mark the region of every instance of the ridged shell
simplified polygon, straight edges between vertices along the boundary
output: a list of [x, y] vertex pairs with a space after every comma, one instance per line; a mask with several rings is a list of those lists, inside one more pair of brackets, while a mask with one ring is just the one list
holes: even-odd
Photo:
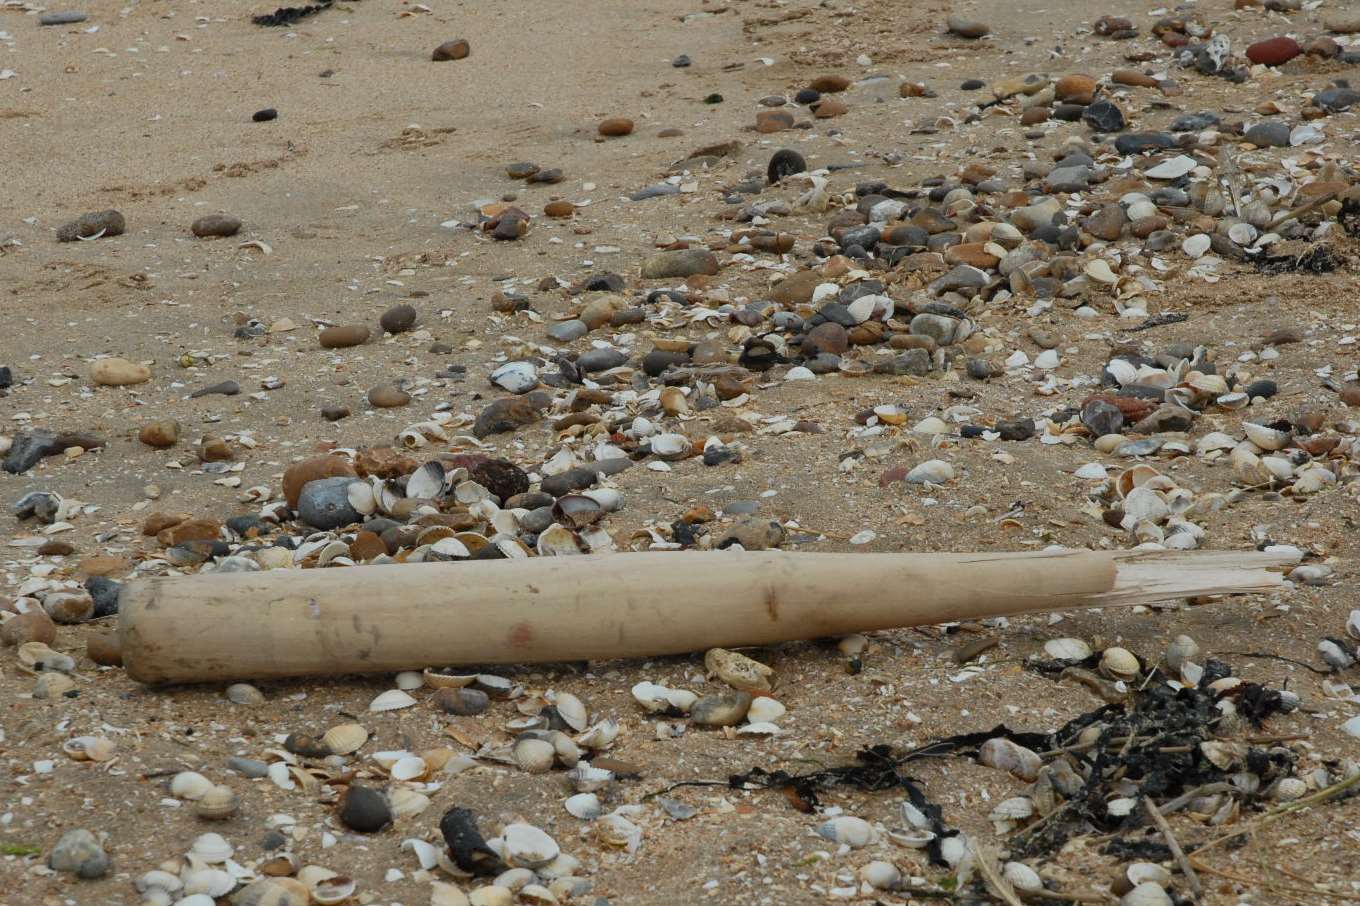
[[423, 759], [413, 754], [399, 759], [391, 766], [389, 773], [392, 779], [400, 781], [409, 781], [421, 778], [428, 772], [429, 768]]
[[229, 685], [225, 691], [226, 698], [232, 703], [245, 706], [251, 706], [263, 703], [265, 699], [261, 691], [252, 685], [243, 683]]
[[374, 712], [384, 712], [402, 709], [413, 706], [417, 703], [416, 699], [400, 689], [394, 689], [381, 693], [370, 702], [369, 711]]
[[184, 771], [175, 775], [171, 781], [170, 790], [171, 794], [178, 798], [193, 801], [199, 800], [213, 788], [214, 784], [204, 776], [196, 772]]
[[223, 785], [215, 785], [204, 794], [198, 801], [195, 807], [195, 813], [198, 817], [208, 820], [226, 820], [235, 815], [239, 808], [239, 799], [232, 789]]
[[309, 906], [310, 893], [305, 885], [291, 878], [265, 878], [247, 885], [230, 898], [233, 906]]
[[571, 729], [578, 732], [583, 730], [588, 724], [588, 712], [585, 706], [578, 697], [570, 693], [557, 693], [554, 704], [558, 714]]
[[1049, 657], [1061, 660], [1074, 660], [1079, 661], [1089, 657], [1092, 652], [1090, 647], [1083, 639], [1069, 638], [1052, 639], [1045, 643], [1044, 650]]
[[582, 552], [578, 539], [572, 531], [558, 523], [553, 523], [538, 536], [536, 547], [540, 556], [565, 556], [581, 554]]
[[352, 723], [339, 725], [329, 729], [323, 735], [322, 740], [331, 753], [337, 755], [348, 755], [358, 751], [368, 740], [369, 734], [365, 727]]
[[220, 835], [215, 833], [206, 833], [195, 839], [189, 851], [190, 855], [198, 858], [210, 864], [222, 863], [231, 858], [235, 851], [233, 846], [224, 838]]
[[564, 804], [566, 811], [574, 817], [583, 820], [593, 820], [602, 814], [602, 807], [598, 797], [593, 793], [579, 793], [568, 798]]
[[1137, 657], [1125, 648], [1114, 646], [1104, 650], [1099, 664], [1100, 672], [1111, 679], [1128, 681], [1138, 676], [1141, 668]]
[[545, 773], [551, 769], [556, 758], [556, 752], [553, 744], [545, 740], [530, 737], [521, 739], [514, 744], [513, 752], [516, 763], [525, 771], [531, 773]]

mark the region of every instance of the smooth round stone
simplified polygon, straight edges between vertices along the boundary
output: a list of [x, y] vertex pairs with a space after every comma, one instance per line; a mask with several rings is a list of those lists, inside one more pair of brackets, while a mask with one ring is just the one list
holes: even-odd
[[347, 407], [336, 405], [330, 405], [322, 408], [320, 414], [324, 420], [332, 422], [341, 420], [350, 416], [352, 411]]
[[620, 137], [630, 135], [634, 128], [634, 123], [631, 119], [624, 117], [611, 117], [600, 122], [597, 128], [600, 135], [608, 137]]
[[787, 100], [784, 96], [776, 95], [761, 97], [758, 102], [761, 106], [770, 107], [781, 107], [787, 104]]
[[509, 178], [514, 179], [527, 179], [540, 171], [539, 165], [529, 162], [518, 162], [510, 164], [506, 168], [506, 173]]
[[946, 27], [951, 34], [968, 39], [978, 39], [990, 33], [990, 26], [979, 21], [971, 20], [956, 16], [949, 16], [946, 20]]
[[593, 373], [621, 366], [629, 360], [627, 354], [611, 348], [589, 350], [581, 355], [576, 362], [577, 368], [586, 373]]
[[986, 84], [982, 79], [969, 79], [960, 84], [960, 90], [967, 91], [975, 91], [984, 88]]
[[51, 26], [80, 23], [86, 21], [88, 17], [85, 13], [77, 11], [59, 11], [42, 14], [38, 23], [43, 26]]
[[431, 60], [437, 62], [454, 61], [464, 59], [470, 55], [470, 43], [465, 39], [454, 39], [438, 45], [431, 54]]
[[806, 106], [816, 103], [821, 97], [821, 93], [815, 89], [809, 88], [799, 89], [795, 96], [795, 103]]
[[97, 360], [93, 363], [90, 370], [91, 378], [97, 386], [124, 386], [144, 383], [151, 379], [151, 370], [147, 366], [117, 357]]
[[585, 336], [589, 331], [589, 326], [579, 319], [572, 319], [567, 321], [557, 322], [548, 327], [546, 332], [549, 337], [560, 342], [570, 342]]
[[386, 799], [380, 791], [351, 784], [342, 802], [339, 818], [346, 827], [361, 833], [376, 833], [391, 823], [392, 815]]
[[408, 331], [415, 325], [418, 315], [416, 310], [412, 305], [402, 303], [391, 307], [382, 314], [379, 322], [382, 329], [391, 334], [395, 334]]
[[686, 68], [692, 65], [692, 61], [689, 55], [685, 54], [681, 54], [671, 61], [671, 65], [675, 68]]
[[200, 238], [223, 238], [233, 236], [241, 229], [242, 223], [240, 219], [226, 214], [209, 214], [195, 220], [191, 226], [191, 233]]
[[348, 489], [357, 479], [341, 476], [320, 479], [307, 483], [303, 488], [299, 499], [298, 510], [299, 518], [308, 525], [321, 530], [335, 529], [362, 521], [362, 515], [356, 511], [350, 501]]
[[692, 723], [701, 726], [734, 726], [744, 718], [754, 698], [748, 692], [733, 690], [728, 692], [718, 693], [703, 696], [691, 707], [690, 716]]
[[1278, 120], [1268, 120], [1256, 124], [1247, 129], [1244, 135], [1245, 140], [1259, 147], [1289, 147], [1291, 130], [1288, 123]]
[[266, 122], [276, 120], [279, 114], [276, 108], [265, 108], [255, 112], [252, 116], [252, 121], [257, 122]]
[[956, 332], [958, 323], [955, 319], [935, 314], [923, 313], [915, 316], [910, 323], [910, 331], [913, 335], [930, 337], [939, 346], [949, 345], [952, 341]]
[[102, 211], [85, 213], [75, 220], [59, 227], [56, 233], [59, 242], [68, 242], [92, 238], [96, 236], [109, 237], [123, 234], [126, 229], [125, 218], [119, 211], [112, 209]]
[[337, 348], [346, 348], [359, 345], [367, 341], [371, 334], [370, 328], [365, 325], [333, 325], [322, 330], [319, 336], [319, 342], [322, 348], [332, 349]]
[[367, 397], [368, 403], [376, 408], [398, 408], [407, 405], [412, 399], [411, 394], [392, 384], [385, 384], [373, 388], [368, 392]]
[[444, 688], [439, 690], [435, 697], [437, 705], [446, 713], [462, 716], [474, 716], [485, 712], [489, 706], [490, 700], [488, 695], [482, 690], [466, 688]]

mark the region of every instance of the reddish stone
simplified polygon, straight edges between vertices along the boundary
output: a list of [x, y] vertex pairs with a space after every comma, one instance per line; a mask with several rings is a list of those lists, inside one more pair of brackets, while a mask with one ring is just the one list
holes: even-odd
[[1253, 63], [1270, 66], [1280, 66], [1302, 53], [1302, 48], [1295, 40], [1286, 36], [1281, 36], [1274, 38], [1257, 42], [1249, 46], [1246, 51], [1246, 55]]

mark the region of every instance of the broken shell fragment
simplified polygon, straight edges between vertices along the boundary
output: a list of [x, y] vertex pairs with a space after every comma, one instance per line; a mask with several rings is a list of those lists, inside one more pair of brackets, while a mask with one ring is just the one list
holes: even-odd
[[382, 712], [403, 709], [417, 704], [414, 698], [402, 690], [394, 689], [382, 693], [373, 699], [368, 707], [371, 712]]
[[1091, 648], [1085, 641], [1075, 638], [1061, 638], [1048, 640], [1044, 645], [1044, 652], [1053, 659], [1079, 661], [1084, 660], [1091, 655]]
[[705, 669], [710, 676], [716, 676], [724, 682], [736, 689], [750, 693], [766, 692], [771, 689], [770, 677], [774, 674], [773, 669], [741, 654], [720, 648], [713, 648], [706, 653], [704, 659]]
[[177, 773], [172, 779], [170, 789], [171, 794], [177, 798], [193, 801], [199, 800], [213, 788], [214, 784], [200, 773], [189, 771]]

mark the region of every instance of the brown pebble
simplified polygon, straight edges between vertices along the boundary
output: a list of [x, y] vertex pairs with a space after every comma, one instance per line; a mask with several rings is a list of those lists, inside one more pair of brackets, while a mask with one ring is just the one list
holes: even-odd
[[358, 473], [348, 459], [334, 455], [323, 455], [310, 458], [291, 465], [285, 470], [282, 481], [282, 487], [285, 498], [290, 508], [296, 509], [302, 488], [305, 484], [318, 479], [334, 477], [358, 477]]
[[1117, 84], [1138, 87], [1155, 88], [1160, 84], [1156, 79], [1137, 70], [1131, 69], [1121, 69], [1115, 71], [1111, 77], [1111, 81]]
[[1049, 118], [1051, 113], [1048, 107], [1036, 106], [1025, 110], [1022, 114], [1020, 121], [1022, 125], [1034, 125], [1046, 122]]
[[576, 207], [572, 202], [564, 200], [555, 200], [547, 203], [544, 207], [544, 215], [556, 218], [567, 218], [574, 215]]
[[1339, 394], [1340, 401], [1349, 407], [1356, 408], [1360, 408], [1360, 385], [1351, 384], [1343, 387]]
[[321, 409], [321, 416], [327, 421], [334, 422], [348, 417], [352, 414], [348, 407], [340, 406], [326, 406]]
[[600, 122], [598, 128], [599, 135], [609, 137], [619, 137], [631, 134], [635, 126], [631, 119], [624, 117], [611, 117]]
[[843, 92], [851, 86], [852, 80], [842, 75], [824, 75], [811, 82], [808, 87], [823, 94]]
[[831, 118], [845, 114], [849, 109], [848, 105], [838, 98], [830, 97], [821, 100], [814, 109], [814, 117], [821, 119]]
[[0, 642], [8, 646], [17, 646], [32, 642], [38, 642], [49, 645], [55, 640], [56, 634], [55, 624], [47, 614], [40, 609], [35, 608], [29, 611], [12, 617], [0, 625]]
[[138, 434], [139, 439], [143, 444], [159, 449], [169, 448], [175, 445], [178, 441], [180, 433], [180, 424], [172, 419], [163, 419], [144, 426]]
[[386, 384], [372, 388], [367, 395], [368, 403], [377, 408], [397, 408], [407, 405], [412, 399], [412, 395], [392, 384]]
[[380, 317], [380, 326], [391, 335], [408, 331], [414, 327], [418, 317], [418, 313], [414, 307], [408, 304], [402, 303], [387, 309]]
[[71, 543], [64, 541], [55, 539], [44, 542], [37, 550], [38, 555], [43, 556], [68, 556], [76, 552], [76, 548]]
[[222, 527], [221, 523], [211, 519], [201, 518], [193, 518], [182, 521], [171, 527], [163, 530], [156, 535], [157, 539], [163, 546], [170, 547], [190, 541], [214, 541], [219, 539]]
[[87, 656], [95, 663], [101, 666], [121, 667], [123, 663], [121, 648], [118, 635], [115, 631], [99, 631], [91, 634], [87, 639]]
[[903, 98], [918, 97], [923, 97], [927, 96], [927, 89], [924, 83], [905, 81], [899, 86], [899, 96]]
[[793, 128], [795, 121], [793, 114], [785, 110], [767, 110], [756, 113], [756, 128], [758, 132], [768, 134]]
[[241, 229], [242, 221], [235, 217], [223, 214], [210, 214], [196, 219], [191, 226], [191, 230], [196, 237], [203, 238], [223, 238], [233, 236]]
[[1093, 77], [1083, 74], [1072, 74], [1060, 78], [1054, 87], [1056, 97], [1060, 100], [1074, 103], [1089, 104], [1093, 98], [1097, 83]]
[[356, 346], [365, 342], [370, 338], [371, 332], [370, 328], [365, 325], [333, 325], [322, 330], [319, 336], [319, 341], [322, 348], [344, 348]]
[[76, 570], [78, 576], [87, 577], [104, 577], [125, 575], [133, 569], [134, 564], [129, 558], [107, 555], [96, 555], [82, 559]]
[[437, 62], [454, 61], [464, 59], [470, 55], [470, 43], [464, 39], [455, 39], [441, 44], [434, 49], [431, 56], [431, 60]]
[[206, 435], [200, 440], [198, 454], [201, 462], [228, 462], [235, 460], [235, 455], [229, 443], [222, 438]]
[[[143, 523], [142, 534], [149, 537], [158, 535], [161, 531], [179, 524], [190, 517], [186, 514], [169, 514], [156, 512], [147, 515]], [[296, 506], [295, 500], [290, 506]]]
[[661, 130], [656, 134], [660, 138], [667, 138], [680, 137], [685, 134], [683, 130], [673, 127], [669, 127]]
[[386, 546], [378, 535], [370, 531], [364, 530], [357, 533], [349, 546], [350, 556], [356, 561], [360, 562], [370, 560], [378, 556], [388, 553]]

